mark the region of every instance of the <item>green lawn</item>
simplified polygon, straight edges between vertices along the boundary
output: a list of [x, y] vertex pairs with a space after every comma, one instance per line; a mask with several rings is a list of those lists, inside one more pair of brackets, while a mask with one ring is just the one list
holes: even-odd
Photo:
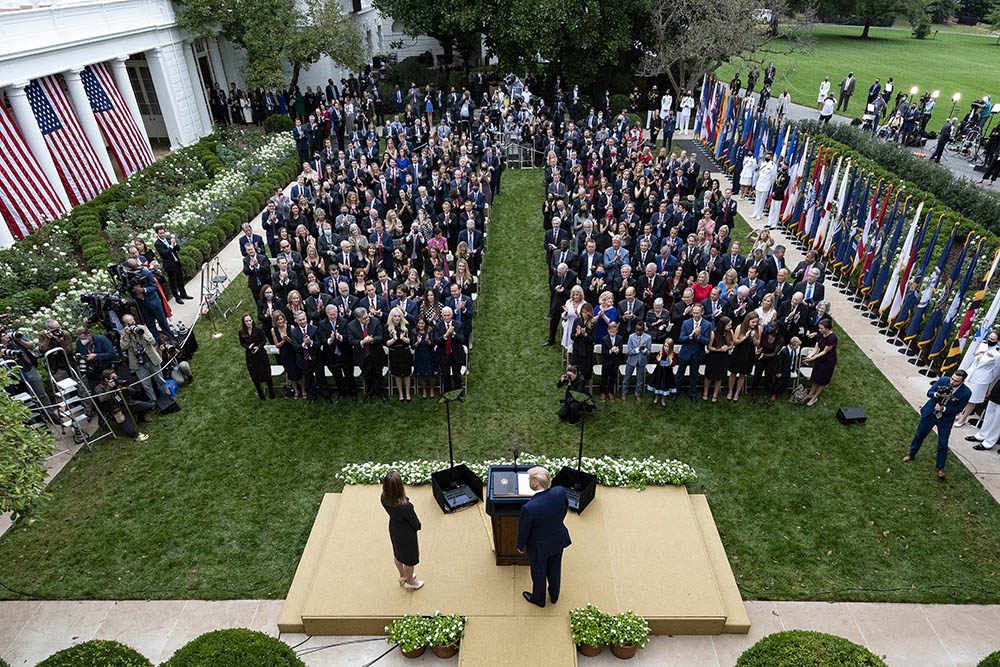
[[[787, 87], [794, 103], [816, 107], [819, 85], [825, 75], [830, 77], [833, 95], [839, 96], [838, 84], [849, 71], [854, 71], [857, 82], [847, 116], [860, 116], [867, 98], [867, 90], [877, 76], [884, 83], [890, 75], [894, 77], [897, 91], [918, 86], [920, 95], [927, 91], [941, 90], [931, 123], [932, 129], [941, 124], [952, 107], [951, 99], [954, 93], [961, 92], [961, 101], [954, 111], [960, 118], [968, 111], [970, 102], [987, 94], [996, 96], [1000, 89], [1000, 46], [996, 46], [996, 37], [939, 33], [935, 39], [915, 40], [908, 31], [871, 28], [871, 39], [859, 40], [860, 26], [816, 27], [815, 51], [807, 55], [799, 54], [774, 57], [777, 77], [772, 87], [772, 96], [777, 97]], [[717, 69], [717, 77], [728, 82], [738, 70], [745, 85], [750, 66], [738, 60]], [[771, 58], [764, 53], [765, 64]], [[757, 90], [763, 85], [758, 81]]]
[[[232, 321], [224, 338], [212, 340], [210, 323], [200, 322], [195, 386], [181, 392], [181, 413], [159, 417], [145, 428], [153, 435], [145, 444], [125, 439], [100, 442], [93, 453], [84, 453], [51, 484], [53, 496], [30, 526], [18, 527], [0, 539], [2, 595], [97, 599], [283, 598], [323, 493], [341, 489], [334, 475], [345, 462], [446, 456], [444, 408], [436, 403], [314, 406], [283, 400], [261, 404], [250, 387]], [[708, 496], [735, 573], [748, 599], [814, 599], [999, 603], [1000, 520], [996, 504], [957, 460], [950, 463], [947, 483], [934, 479], [933, 447], [907, 467], [899, 462], [917, 420], [914, 412], [850, 340], [842, 336], [837, 376], [817, 407], [681, 403], [664, 410], [648, 403], [601, 405], [588, 423], [588, 454], [673, 457], [694, 465], [700, 477], [691, 490]], [[548, 325], [542, 317], [547, 301], [540, 235], [541, 171], [505, 174], [489, 243], [472, 366], [469, 400], [453, 409], [457, 454], [472, 459], [507, 456], [511, 448], [554, 455], [575, 452], [578, 431], [556, 420], [559, 349], [541, 347]], [[835, 422], [834, 411], [842, 405], [862, 404], [871, 417], [866, 425], [847, 428]]]

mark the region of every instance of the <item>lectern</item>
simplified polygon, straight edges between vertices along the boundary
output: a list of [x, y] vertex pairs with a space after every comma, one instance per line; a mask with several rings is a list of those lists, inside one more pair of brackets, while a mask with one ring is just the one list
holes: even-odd
[[487, 484], [486, 513], [491, 517], [496, 565], [529, 565], [529, 560], [526, 554], [520, 554], [517, 550], [517, 534], [519, 514], [522, 506], [534, 495], [528, 484], [527, 466], [495, 465], [489, 468]]

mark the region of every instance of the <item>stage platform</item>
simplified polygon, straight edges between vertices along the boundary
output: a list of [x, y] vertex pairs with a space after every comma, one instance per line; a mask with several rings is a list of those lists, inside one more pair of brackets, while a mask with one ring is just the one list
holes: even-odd
[[[387, 517], [379, 502], [380, 486], [346, 486], [341, 494], [325, 494], [279, 619], [279, 630], [317, 635], [379, 635], [389, 621], [407, 614], [460, 613], [470, 618], [466, 638], [461, 644], [460, 664], [502, 667], [527, 655], [550, 656], [543, 664], [572, 665], [576, 660], [568, 629], [568, 610], [591, 602], [610, 614], [629, 609], [647, 618], [654, 634], [700, 634], [747, 633], [750, 624], [705, 496], [689, 495], [684, 487], [650, 487], [644, 490], [598, 487], [596, 498], [582, 515], [568, 514], [566, 522], [574, 544], [564, 552], [562, 594], [557, 604], [539, 608], [522, 600], [521, 591], [531, 589], [528, 567], [495, 566], [489, 520], [482, 506], [445, 516], [433, 499], [430, 486], [408, 487], [407, 492], [423, 525], [420, 534], [421, 561], [416, 575], [427, 583], [419, 592], [407, 592], [398, 585], [387, 529]], [[518, 647], [512, 654], [500, 649]]]

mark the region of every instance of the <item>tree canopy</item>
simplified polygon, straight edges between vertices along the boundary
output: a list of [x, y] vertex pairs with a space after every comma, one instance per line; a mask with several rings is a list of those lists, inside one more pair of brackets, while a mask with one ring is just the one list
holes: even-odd
[[360, 69], [364, 65], [361, 37], [357, 24], [347, 16], [338, 0], [313, 0], [305, 5], [306, 10], [302, 11], [294, 0], [178, 0], [178, 24], [198, 37], [207, 37], [217, 32], [247, 53], [242, 68], [247, 87], [277, 88], [286, 85], [285, 64], [289, 65], [292, 71], [291, 85], [296, 85], [300, 69], [306, 69], [325, 55], [349, 69]]

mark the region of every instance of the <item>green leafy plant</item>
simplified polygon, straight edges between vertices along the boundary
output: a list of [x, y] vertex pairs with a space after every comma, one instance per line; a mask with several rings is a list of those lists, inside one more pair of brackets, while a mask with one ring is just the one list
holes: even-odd
[[800, 667], [805, 664], [814, 667], [885, 667], [885, 663], [864, 647], [838, 636], [817, 632], [794, 630], [771, 634], [757, 642], [739, 657], [735, 667]]
[[[36, 667], [89, 667], [93, 666], [108, 667], [152, 667], [151, 661], [133, 648], [115, 641], [107, 640], [91, 640], [57, 652], [39, 663]], [[8, 665], [0, 660], [0, 667]]]
[[434, 646], [452, 646], [457, 645], [463, 636], [467, 617], [458, 614], [448, 615], [443, 615], [438, 611], [433, 616], [425, 619], [427, 627], [427, 645]]
[[387, 644], [398, 644], [402, 652], [409, 652], [428, 645], [430, 625], [425, 617], [417, 615], [407, 615], [390, 623], [385, 628]]
[[[46, 472], [45, 463], [54, 450], [55, 442], [51, 432], [43, 426], [28, 424], [30, 410], [6, 392], [0, 392], [0, 431], [3, 435], [4, 446], [0, 450], [0, 514], [11, 512], [14, 520], [19, 520], [31, 511], [37, 503], [48, 495], [45, 491]], [[17, 382], [17, 378], [11, 370], [0, 367], [0, 386], [8, 386]]]
[[176, 651], [173, 655], [162, 667], [304, 667], [304, 663], [297, 657], [291, 647], [280, 640], [260, 632], [240, 628], [214, 631], [201, 635]]
[[292, 130], [294, 126], [293, 122], [288, 116], [281, 114], [274, 114], [265, 118], [264, 125], [265, 132], [269, 134], [283, 132], [288, 132]]
[[574, 644], [578, 645], [585, 644], [596, 648], [608, 642], [608, 631], [611, 617], [592, 604], [588, 604], [584, 607], [573, 609], [569, 612], [571, 632]]
[[648, 642], [648, 636], [650, 632], [650, 627], [644, 618], [629, 610], [610, 617], [607, 628], [607, 643], [617, 646], [634, 646], [638, 648], [644, 648]]
[[996, 651], [984, 657], [978, 664], [977, 667], [1000, 667], [1000, 651]]

